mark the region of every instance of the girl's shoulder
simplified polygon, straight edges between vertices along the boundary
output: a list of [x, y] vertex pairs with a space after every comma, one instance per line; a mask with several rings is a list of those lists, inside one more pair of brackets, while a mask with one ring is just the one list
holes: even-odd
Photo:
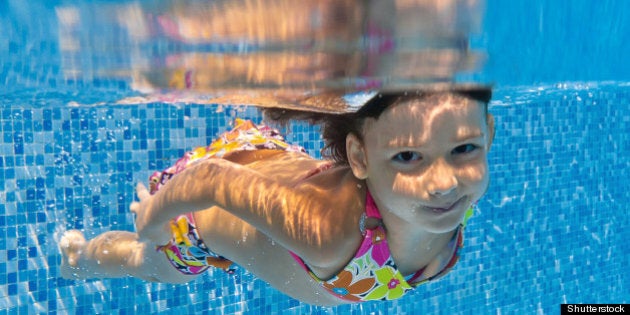
[[339, 208], [344, 208], [342, 212], [348, 214], [354, 212], [358, 216], [364, 211], [366, 190], [364, 183], [353, 175], [349, 165], [337, 165], [332, 161], [315, 159], [303, 153], [281, 151], [245, 165], [267, 177], [298, 190], [303, 190], [303, 195], [318, 196], [320, 200], [313, 204], [320, 204], [326, 210], [335, 211]]
[[317, 170], [327, 168], [331, 163], [330, 161], [315, 159], [304, 153], [296, 152], [273, 150], [256, 150], [252, 151], [244, 151], [236, 152], [224, 158], [228, 160], [245, 166], [265, 176], [286, 184], [294, 185], [306, 180]]

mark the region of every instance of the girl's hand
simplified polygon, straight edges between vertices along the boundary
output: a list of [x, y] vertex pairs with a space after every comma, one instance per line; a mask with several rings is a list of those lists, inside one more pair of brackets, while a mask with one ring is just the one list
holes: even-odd
[[147, 240], [159, 244], [165, 244], [170, 240], [171, 236], [165, 228], [164, 224], [152, 222], [152, 215], [156, 209], [154, 209], [154, 198], [143, 184], [139, 183], [136, 188], [136, 192], [140, 201], [130, 203], [130, 210], [136, 214], [135, 222], [136, 230], [140, 240]]

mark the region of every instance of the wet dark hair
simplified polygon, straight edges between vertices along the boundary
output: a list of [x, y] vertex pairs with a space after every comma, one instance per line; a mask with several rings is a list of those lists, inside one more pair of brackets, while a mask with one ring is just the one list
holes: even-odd
[[[286, 126], [291, 120], [304, 121], [314, 125], [320, 125], [322, 137], [326, 143], [321, 153], [323, 157], [334, 161], [338, 164], [348, 164], [346, 145], [346, 136], [352, 133], [362, 140], [362, 127], [367, 118], [378, 119], [383, 112], [390, 106], [406, 98], [425, 98], [445, 92], [387, 92], [378, 94], [361, 107], [357, 112], [341, 114], [320, 113], [276, 108], [266, 108], [262, 110], [266, 121]], [[487, 105], [492, 95], [492, 89], [484, 87], [477, 88], [455, 89], [448, 92], [482, 103], [487, 113]]]

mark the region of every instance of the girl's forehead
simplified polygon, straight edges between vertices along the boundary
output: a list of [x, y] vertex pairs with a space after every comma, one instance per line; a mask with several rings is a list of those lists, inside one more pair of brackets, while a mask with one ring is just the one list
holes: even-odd
[[460, 97], [442, 96], [434, 99], [414, 99], [402, 100], [386, 110], [378, 119], [369, 121], [365, 126], [365, 132], [379, 138], [386, 143], [398, 145], [420, 145], [434, 138], [449, 141], [456, 141], [463, 138], [483, 135], [485, 116], [485, 112], [483, 104]]
[[423, 98], [406, 98], [400, 100], [385, 110], [378, 120], [389, 123], [400, 122], [426, 123], [442, 119], [456, 118], [459, 120], [465, 120], [469, 119], [473, 122], [484, 118], [484, 105], [476, 101], [453, 94], [439, 94]]

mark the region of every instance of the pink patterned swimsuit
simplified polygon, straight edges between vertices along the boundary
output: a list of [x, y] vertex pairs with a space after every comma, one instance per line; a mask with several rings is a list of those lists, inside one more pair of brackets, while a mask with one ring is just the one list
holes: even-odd
[[[411, 275], [403, 276], [397, 267], [389, 250], [384, 227], [380, 225], [372, 229], [365, 229], [361, 223], [360, 228], [364, 238], [354, 257], [338, 274], [327, 280], [319, 279], [304, 262], [301, 258], [293, 253], [290, 253], [306, 271], [330, 293], [342, 299], [354, 302], [358, 302], [378, 300], [391, 300], [399, 298], [419, 285], [438, 278], [444, 275], [454, 266], [458, 259], [458, 251], [463, 245], [463, 230], [466, 220], [471, 216], [473, 211], [472, 206], [466, 213], [464, 222], [458, 228], [448, 245], [453, 250], [450, 259], [441, 262], [441, 269], [437, 274], [431, 277], [424, 275], [425, 268], [419, 270]], [[366, 210], [360, 221], [364, 223], [366, 217], [380, 219], [382, 218], [378, 209], [368, 190], [366, 201]]]

